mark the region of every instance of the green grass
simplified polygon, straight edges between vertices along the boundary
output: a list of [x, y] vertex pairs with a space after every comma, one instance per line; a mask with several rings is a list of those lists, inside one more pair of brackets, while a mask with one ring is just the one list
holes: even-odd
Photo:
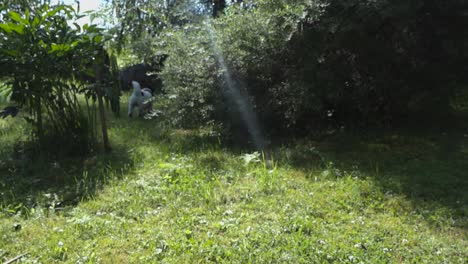
[[415, 135], [404, 133], [382, 133], [364, 136], [339, 135], [314, 141], [303, 141], [275, 147], [266, 155], [228, 148], [217, 138], [201, 131], [185, 131], [166, 128], [158, 119], [146, 120], [110, 119], [110, 138], [114, 149], [111, 154], [85, 157], [80, 159], [29, 157], [16, 147], [27, 128], [18, 119], [0, 120], [0, 260], [5, 261], [27, 252], [21, 260], [25, 263], [337, 263], [467, 263], [468, 196], [468, 141], [462, 133]]

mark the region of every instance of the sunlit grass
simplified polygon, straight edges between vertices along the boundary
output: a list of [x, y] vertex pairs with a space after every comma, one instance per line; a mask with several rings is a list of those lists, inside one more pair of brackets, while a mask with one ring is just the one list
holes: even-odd
[[[26, 129], [17, 118], [0, 121], [1, 140], [0, 191], [2, 198], [0, 205], [0, 258], [4, 261], [25, 253], [24, 262], [107, 263], [400, 263], [465, 263], [467, 257], [467, 180], [462, 173], [466, 172], [466, 153], [459, 149], [444, 149], [451, 144], [438, 138], [396, 135], [382, 136], [362, 141], [358, 138], [344, 136], [317, 142], [309, 141], [273, 148], [269, 155], [231, 149], [222, 144], [222, 140], [204, 131], [169, 130], [159, 118], [148, 120], [111, 117], [109, 133], [113, 151], [110, 155], [95, 154], [79, 159], [60, 159], [51, 161], [39, 156], [20, 166], [12, 164], [21, 162], [21, 157], [11, 156], [15, 143]], [[464, 146], [468, 143], [462, 136], [456, 144]], [[23, 168], [23, 175], [11, 168]]]

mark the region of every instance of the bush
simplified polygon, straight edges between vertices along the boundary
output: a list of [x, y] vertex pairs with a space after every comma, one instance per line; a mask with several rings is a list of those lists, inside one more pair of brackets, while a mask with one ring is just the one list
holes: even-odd
[[217, 108], [221, 102], [220, 77], [220, 73], [210, 49], [209, 36], [208, 31], [200, 26], [187, 26], [180, 30], [167, 31], [164, 36], [167, 42], [167, 52], [169, 55], [164, 68], [161, 74], [164, 84], [165, 93], [169, 101], [169, 112], [173, 123], [187, 127], [197, 126], [212, 121]]
[[[172, 111], [175, 123], [186, 126], [194, 126], [211, 122], [220, 122], [227, 126], [237, 126], [242, 123], [238, 107], [230, 95], [224, 71], [228, 70], [233, 84], [245, 100], [247, 105], [251, 103], [256, 110], [262, 111], [269, 106], [269, 88], [275, 81], [270, 71], [281, 69], [274, 60], [274, 54], [285, 45], [288, 36], [287, 31], [277, 30], [281, 17], [274, 14], [270, 15], [256, 10], [246, 11], [236, 7], [232, 7], [226, 16], [202, 25], [184, 27], [183, 29], [166, 32], [164, 36], [166, 51], [170, 55], [162, 74], [167, 95], [171, 100]], [[217, 56], [221, 56], [225, 64], [221, 65]], [[284, 26], [292, 27], [293, 23], [284, 22]], [[267, 99], [263, 102], [255, 100], [263, 97]], [[248, 27], [243, 26], [247, 23]]]
[[[120, 91], [117, 81], [116, 61], [104, 49], [104, 37], [101, 30], [94, 25], [84, 25], [82, 30], [76, 23], [73, 27], [68, 24], [70, 20], [77, 19], [78, 15], [71, 6], [60, 4], [53, 6], [46, 4], [41, 4], [30, 6], [26, 3], [10, 6], [0, 5], [0, 79], [9, 80], [7, 87], [0, 93], [5, 94], [6, 89], [11, 95], [11, 101], [15, 103], [27, 113], [27, 119], [33, 126], [33, 134], [39, 143], [45, 143], [48, 137], [72, 138], [80, 147], [87, 148], [90, 142], [89, 137], [94, 135], [94, 127], [82, 112], [77, 97], [80, 93], [98, 102], [105, 149], [109, 149], [107, 138], [106, 126], [103, 103], [103, 98], [107, 99], [115, 113], [119, 113], [119, 101]], [[46, 144], [42, 147], [51, 147]]]
[[[230, 100], [226, 89], [225, 70], [216, 57], [217, 53], [222, 55], [233, 82], [241, 94], [257, 113], [262, 124], [271, 131], [301, 131], [326, 125], [347, 126], [394, 125], [413, 120], [417, 116], [430, 119], [435, 115], [450, 112], [450, 102], [454, 89], [467, 85], [465, 60], [468, 55], [464, 49], [467, 38], [456, 29], [468, 26], [461, 10], [466, 10], [466, 4], [459, 2], [443, 3], [435, 1], [353, 1], [271, 1], [265, 0], [243, 6], [235, 5], [226, 10], [226, 14], [212, 20], [212, 36], [207, 25], [187, 26], [183, 28], [168, 30], [162, 38], [170, 58], [163, 73], [166, 90], [171, 102], [175, 122], [181, 125], [195, 126], [211, 121], [220, 122], [226, 127], [239, 127], [243, 122], [236, 105]], [[451, 23], [443, 22], [448, 16]], [[210, 43], [213, 38], [217, 44]]]

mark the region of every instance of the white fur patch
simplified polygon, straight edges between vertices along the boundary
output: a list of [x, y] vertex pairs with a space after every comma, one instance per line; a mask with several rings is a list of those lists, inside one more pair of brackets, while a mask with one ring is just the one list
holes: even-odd
[[141, 89], [141, 87], [139, 83], [135, 81], [132, 81], [133, 90], [132, 94], [129, 99], [128, 117], [129, 116], [130, 118], [133, 114], [133, 109], [136, 108], [137, 117], [138, 116], [140, 116], [151, 111], [152, 107], [152, 95], [149, 88], [145, 88]]

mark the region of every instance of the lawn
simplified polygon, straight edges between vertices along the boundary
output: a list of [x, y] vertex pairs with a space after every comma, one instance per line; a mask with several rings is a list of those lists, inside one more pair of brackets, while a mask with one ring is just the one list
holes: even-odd
[[44, 155], [30, 156], [21, 146], [26, 128], [19, 119], [0, 120], [0, 260], [5, 262], [23, 254], [18, 262], [29, 263], [350, 263], [466, 263], [468, 258], [468, 159], [468, 139], [463, 131], [426, 131], [422, 133], [396, 132], [341, 133], [304, 140], [291, 140], [286, 144], [275, 144], [264, 154], [247, 149], [231, 147], [207, 129], [193, 130], [179, 130], [168, 128], [157, 118], [145, 120], [111, 118], [109, 126], [113, 153], [77, 158], [55, 158]]

